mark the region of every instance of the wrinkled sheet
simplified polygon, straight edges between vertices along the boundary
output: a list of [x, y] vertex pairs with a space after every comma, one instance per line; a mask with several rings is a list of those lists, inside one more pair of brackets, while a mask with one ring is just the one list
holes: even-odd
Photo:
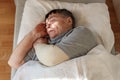
[[36, 61], [30, 61], [26, 63], [22, 66], [19, 68], [14, 77], [12, 80], [120, 80], [120, 57], [119, 55], [117, 56], [111, 54], [106, 51], [102, 45], [98, 45], [98, 46], [92, 49], [87, 55], [80, 57], [67, 61], [55, 66], [51, 67], [47, 67], [43, 65]]

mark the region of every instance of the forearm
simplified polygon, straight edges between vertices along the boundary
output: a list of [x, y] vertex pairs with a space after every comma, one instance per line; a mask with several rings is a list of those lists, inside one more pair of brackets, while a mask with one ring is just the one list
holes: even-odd
[[13, 52], [8, 62], [8, 64], [12, 67], [17, 68], [24, 63], [24, 58], [29, 50], [32, 48], [34, 41], [36, 41], [38, 38], [46, 36], [47, 34], [45, 26], [45, 23], [41, 23], [37, 25], [31, 32], [26, 35], [22, 41], [21, 41]]
[[23, 60], [27, 53], [32, 47], [34, 41], [35, 41], [34, 37], [33, 37], [31, 32], [24, 37], [24, 38], [18, 45], [13, 52], [8, 62], [8, 64], [12, 67], [17, 68], [24, 63], [24, 60]]

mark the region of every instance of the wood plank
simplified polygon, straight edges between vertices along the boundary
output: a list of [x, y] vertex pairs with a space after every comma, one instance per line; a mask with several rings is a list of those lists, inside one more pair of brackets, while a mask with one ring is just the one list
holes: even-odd
[[10, 80], [10, 68], [7, 63], [9, 58], [12, 51], [13, 40], [14, 26], [14, 22], [15, 10], [15, 6], [13, 2], [13, 0], [0, 0], [0, 80]]
[[118, 21], [115, 11], [112, 0], [107, 0], [106, 3], [108, 6], [109, 11], [110, 15], [110, 21], [112, 28], [112, 29], [114, 33], [115, 39], [115, 47], [116, 51], [120, 52], [120, 36], [119, 38], [120, 34], [120, 23], [119, 25]]

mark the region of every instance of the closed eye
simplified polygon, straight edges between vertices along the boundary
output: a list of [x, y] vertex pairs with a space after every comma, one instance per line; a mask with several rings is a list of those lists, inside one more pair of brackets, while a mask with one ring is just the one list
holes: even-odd
[[49, 19], [46, 21], [46, 26], [53, 23], [53, 22], [57, 21], [57, 18], [55, 17], [53, 17]]

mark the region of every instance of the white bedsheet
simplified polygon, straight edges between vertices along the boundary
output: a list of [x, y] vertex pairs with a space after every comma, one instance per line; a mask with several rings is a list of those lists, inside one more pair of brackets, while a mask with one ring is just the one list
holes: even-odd
[[40, 64], [39, 62], [35, 61], [30, 61], [25, 64], [19, 68], [14, 77], [13, 80], [120, 80], [120, 58], [117, 56], [112, 55], [106, 51], [102, 45], [98, 45], [98, 46], [91, 50], [88, 54], [88, 55], [81, 57], [76, 58], [62, 63], [56, 66], [51, 67], [47, 67]]

